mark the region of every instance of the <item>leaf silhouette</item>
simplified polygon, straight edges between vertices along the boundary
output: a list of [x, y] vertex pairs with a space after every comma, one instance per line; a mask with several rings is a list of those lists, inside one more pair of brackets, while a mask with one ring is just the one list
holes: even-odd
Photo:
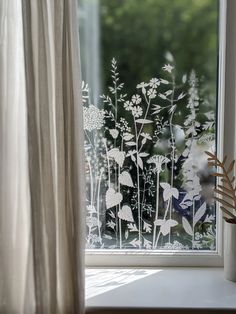
[[184, 216], [182, 219], [182, 221], [183, 227], [186, 233], [190, 235], [191, 236], [193, 236], [193, 231], [191, 226], [188, 221]]
[[134, 222], [134, 220], [131, 208], [127, 205], [124, 205], [118, 212], [118, 217], [123, 220], [130, 222]]
[[131, 142], [126, 142], [126, 145], [129, 146], [136, 146], [136, 142], [130, 141]]
[[120, 167], [122, 167], [125, 159], [125, 152], [121, 151], [118, 150], [120, 149], [114, 148], [109, 151], [108, 152], [108, 157], [113, 158], [114, 158], [114, 159]]
[[139, 123], [146, 124], [153, 123], [153, 121], [152, 120], [144, 119], [137, 119], [136, 122]]
[[125, 141], [129, 141], [135, 136], [129, 133], [124, 133], [124, 137], [123, 137]]
[[154, 225], [159, 226], [161, 226], [160, 231], [164, 236], [165, 236], [170, 233], [171, 226], [172, 227], [174, 227], [179, 224], [178, 223], [176, 220], [170, 219], [167, 220], [163, 219], [157, 219], [154, 223]]
[[131, 175], [126, 171], [123, 171], [119, 176], [118, 181], [119, 179], [120, 184], [131, 187], [135, 186], [133, 184], [133, 183]]
[[182, 92], [178, 97], [177, 99], [179, 100], [185, 97], [185, 94]]
[[137, 155], [137, 162], [139, 167], [143, 170], [143, 162], [139, 155]]
[[130, 242], [131, 245], [135, 247], [139, 247], [141, 243], [140, 242], [136, 237], [135, 239]]
[[160, 185], [163, 189], [166, 189], [171, 187], [169, 183], [161, 182]]
[[161, 184], [160, 182], [161, 187], [164, 189], [163, 193], [163, 197], [164, 201], [165, 201], [171, 198], [172, 196], [177, 199], [179, 198], [179, 193], [178, 189], [171, 187], [170, 184], [162, 182]]
[[109, 131], [112, 137], [115, 139], [118, 137], [119, 133], [119, 131], [115, 129], [110, 129]]
[[106, 203], [107, 209], [108, 209], [119, 204], [122, 201], [123, 197], [121, 193], [117, 192], [112, 188], [109, 188], [106, 193]]
[[196, 224], [202, 217], [205, 213], [206, 211], [206, 203], [204, 202], [197, 211], [194, 216], [193, 221], [193, 226], [197, 225]]
[[129, 223], [128, 225], [127, 223], [127, 226], [130, 232], [138, 232], [138, 228], [137, 228], [136, 224]]
[[145, 157], [149, 156], [149, 153], [142, 152], [138, 154], [140, 157]]
[[161, 233], [165, 236], [170, 233], [171, 227], [176, 227], [174, 226], [178, 225], [178, 222], [174, 220], [170, 219], [166, 221], [161, 225], [161, 230], [160, 228]]

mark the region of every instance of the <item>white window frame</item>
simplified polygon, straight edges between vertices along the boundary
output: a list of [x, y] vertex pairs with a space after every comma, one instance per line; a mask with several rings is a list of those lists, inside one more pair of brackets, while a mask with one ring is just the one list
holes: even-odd
[[[219, 59], [218, 64], [219, 68], [218, 75], [218, 116], [217, 121], [218, 125], [217, 148], [217, 153], [220, 159], [226, 154], [231, 160], [235, 155], [235, 128], [236, 116], [235, 112], [236, 86], [236, 39], [234, 35], [236, 28], [236, 0], [219, 0]], [[176, 251], [172, 252], [159, 250], [158, 251], [148, 250], [101, 250], [86, 250], [85, 264], [89, 267], [99, 266], [100, 267], [148, 267], [179, 266], [183, 267], [188, 266], [212, 266], [214, 267], [223, 266], [223, 231], [222, 214], [217, 203], [216, 214], [216, 223], [217, 233], [216, 244], [217, 250], [213, 252], [211, 251], [200, 252], [184, 251]]]

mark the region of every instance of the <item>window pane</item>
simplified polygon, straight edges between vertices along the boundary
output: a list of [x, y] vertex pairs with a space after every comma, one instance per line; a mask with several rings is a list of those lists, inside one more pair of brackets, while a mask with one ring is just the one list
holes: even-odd
[[217, 106], [218, 1], [214, 0], [90, 0], [80, 0], [80, 29], [83, 87], [86, 166], [86, 190], [87, 206], [86, 213], [87, 249], [195, 250], [216, 250], [216, 220], [215, 205], [211, 198], [211, 191], [215, 181], [209, 177], [205, 150], [216, 151], [215, 126]]

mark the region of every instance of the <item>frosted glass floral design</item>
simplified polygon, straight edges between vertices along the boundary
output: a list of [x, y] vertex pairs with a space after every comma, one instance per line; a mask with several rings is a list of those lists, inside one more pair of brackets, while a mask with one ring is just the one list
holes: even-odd
[[88, 107], [84, 107], [83, 109], [84, 123], [84, 129], [89, 131], [96, 130], [96, 129], [99, 130], [101, 129], [104, 123], [104, 110], [100, 110], [93, 105], [89, 105]]
[[100, 104], [90, 104], [89, 97], [89, 87], [83, 82], [84, 120], [86, 163], [86, 180], [87, 196], [86, 223], [87, 233], [86, 244], [88, 249], [191, 250], [215, 250], [215, 204], [210, 201], [206, 191], [212, 183], [207, 172], [207, 162], [204, 151], [215, 149], [215, 115], [209, 102], [194, 71], [187, 74], [183, 73], [182, 77], [176, 75], [177, 71], [174, 60], [163, 65], [161, 78], [153, 76], [149, 81], [136, 84], [136, 93], [127, 96], [124, 84], [120, 81], [117, 62], [114, 58], [111, 63], [111, 71], [112, 85], [107, 87], [108, 93], [100, 96]]

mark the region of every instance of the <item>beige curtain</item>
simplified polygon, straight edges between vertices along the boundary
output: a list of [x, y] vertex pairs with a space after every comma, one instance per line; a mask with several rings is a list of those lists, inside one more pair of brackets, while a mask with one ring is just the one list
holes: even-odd
[[0, 43], [1, 47], [0, 62], [0, 172], [0, 200], [1, 204], [0, 213], [0, 313], [83, 313], [84, 305], [84, 274], [83, 267], [84, 251], [83, 247], [84, 233], [84, 216], [83, 141], [81, 88], [78, 46], [77, 4], [75, 0], [0, 0]]
[[[32, 260], [31, 231], [31, 224], [29, 190], [28, 173], [27, 148], [26, 103], [24, 65], [24, 58], [21, 5], [20, 1], [8, 0], [10, 1], [0, 1], [0, 313], [24, 313], [22, 312], [31, 313], [34, 306], [34, 296], [33, 283]], [[25, 305], [25, 299], [28, 295], [27, 305]]]

